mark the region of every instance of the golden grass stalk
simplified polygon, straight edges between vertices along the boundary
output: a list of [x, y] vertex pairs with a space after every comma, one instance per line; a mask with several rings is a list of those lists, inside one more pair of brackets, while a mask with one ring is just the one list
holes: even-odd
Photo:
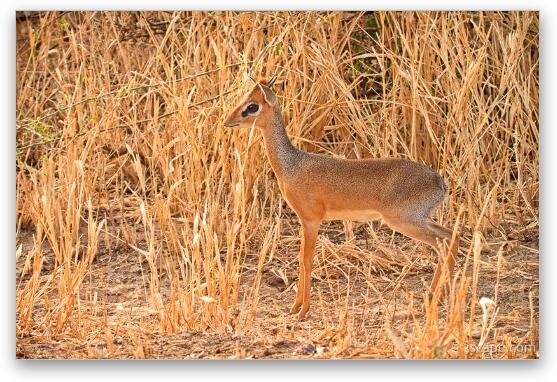
[[[281, 325], [266, 316], [272, 304], [286, 304], [290, 286], [268, 292], [270, 269], [291, 285], [297, 265], [297, 230], [271, 172], [258, 131], [229, 130], [222, 126], [223, 118], [250, 85], [247, 76], [279, 74], [277, 89], [293, 143], [304, 150], [345, 157], [405, 157], [427, 163], [441, 172], [449, 184], [449, 197], [435, 218], [453, 225], [459, 216], [463, 258], [450, 295], [436, 308], [418, 298], [425, 288], [411, 281], [430, 276], [429, 254], [376, 226], [325, 224], [318, 244], [316, 302], [312, 323], [324, 332], [337, 331], [338, 355], [432, 357], [466, 357], [464, 346], [477, 340], [472, 336], [481, 320], [477, 299], [490, 296], [500, 306], [511, 254], [520, 249], [530, 256], [524, 265], [534, 270], [529, 301], [537, 297], [537, 246], [520, 246], [513, 237], [538, 229], [539, 151], [538, 13], [532, 12], [60, 12], [43, 12], [31, 20], [17, 23], [17, 244], [22, 249], [17, 261], [17, 336], [22, 345], [30, 335], [47, 342], [76, 337], [85, 342], [124, 336], [122, 345], [106, 345], [109, 356], [153, 357], [149, 336], [188, 332], [249, 334], [269, 341], [290, 319], [285, 305], [280, 312]], [[512, 340], [496, 328], [485, 341], [537, 341], [537, 308], [533, 301], [522, 309], [529, 330]], [[502, 248], [495, 267], [486, 258], [494, 246]], [[411, 303], [399, 320], [395, 308], [401, 298]], [[498, 290], [492, 291], [485, 284], [495, 268]], [[386, 327], [382, 312], [394, 312]], [[320, 355], [333, 354], [321, 343]], [[77, 357], [105, 355], [95, 351]], [[511, 351], [498, 356], [521, 356]]]

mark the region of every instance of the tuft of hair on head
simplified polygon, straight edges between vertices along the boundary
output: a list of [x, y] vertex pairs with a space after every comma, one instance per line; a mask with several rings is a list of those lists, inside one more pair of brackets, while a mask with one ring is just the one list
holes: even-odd
[[269, 88], [273, 88], [272, 87], [275, 82], [277, 78], [277, 77], [275, 74], [267, 79], [263, 78], [259, 81], [260, 84], [265, 86]]

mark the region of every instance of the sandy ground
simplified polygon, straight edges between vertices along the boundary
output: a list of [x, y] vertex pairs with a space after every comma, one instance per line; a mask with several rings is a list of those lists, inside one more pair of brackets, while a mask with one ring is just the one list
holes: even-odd
[[[433, 273], [435, 256], [430, 249], [391, 232], [388, 228], [376, 226], [375, 231], [380, 243], [375, 246], [370, 236], [371, 225], [361, 224], [354, 227], [355, 236], [348, 243], [339, 229], [343, 223], [330, 223], [321, 230], [314, 264], [311, 312], [302, 322], [288, 312], [294, 299], [298, 268], [297, 261], [297, 242], [286, 243], [263, 269], [255, 318], [248, 324], [218, 331], [178, 328], [172, 335], [156, 329], [157, 315], [150, 309], [145, 286], [145, 265], [141, 266], [138, 255], [124, 245], [98, 251], [90, 276], [83, 284], [83, 297], [94, 295], [101, 309], [96, 313], [95, 325], [81, 333], [53, 336], [26, 333], [17, 339], [17, 358], [132, 358], [193, 359], [267, 358], [276, 359], [335, 358], [391, 358], [399, 356], [384, 330], [386, 318], [395, 333], [405, 333], [405, 338], [411, 338], [413, 330], [423, 321], [425, 291]], [[526, 346], [525, 339], [530, 337], [533, 327], [537, 339], [539, 282], [538, 271], [538, 230], [521, 230], [504, 245], [502, 265], [497, 283], [497, 252], [503, 243], [496, 240], [487, 240], [488, 246], [483, 252], [477, 296], [497, 297], [498, 314], [490, 346], [483, 349], [467, 349], [474, 358], [499, 358], [501, 349], [514, 346], [514, 357], [525, 358], [537, 357], [536, 346]], [[382, 251], [396, 252], [401, 264], [391, 263], [386, 267], [376, 266], [374, 262], [352, 256], [341, 258], [326, 252], [327, 245], [334, 245], [341, 254], [342, 246], [352, 244], [373, 256], [382, 257]], [[245, 259], [240, 296], [246, 295], [256, 273], [258, 258], [254, 255]], [[109, 332], [98, 328], [99, 317], [122, 326]], [[30, 247], [32, 232], [22, 232], [20, 239], [24, 251]], [[447, 309], [446, 301], [441, 304], [439, 320], [443, 322]], [[477, 327], [472, 333], [472, 341], [476, 342], [480, 335]], [[43, 269], [47, 272], [52, 265], [48, 257]], [[19, 276], [23, 263], [19, 260], [16, 271]], [[439, 357], [456, 357], [456, 351]], [[460, 270], [465, 260], [461, 257], [459, 263]], [[501, 337], [511, 342], [501, 343]]]

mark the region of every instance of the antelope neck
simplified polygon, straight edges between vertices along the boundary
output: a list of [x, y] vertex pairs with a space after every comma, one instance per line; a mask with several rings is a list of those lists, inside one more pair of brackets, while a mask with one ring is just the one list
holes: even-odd
[[286, 132], [282, 116], [280, 110], [275, 109], [270, 125], [265, 127], [262, 129], [267, 155], [273, 170], [278, 177], [288, 176], [293, 169], [301, 152], [293, 146]]

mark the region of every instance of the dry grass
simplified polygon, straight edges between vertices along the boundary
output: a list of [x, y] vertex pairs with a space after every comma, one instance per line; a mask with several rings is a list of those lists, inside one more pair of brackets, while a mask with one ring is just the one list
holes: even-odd
[[[56, 12], [20, 17], [17, 38], [17, 327], [18, 358], [308, 358], [538, 358], [538, 197], [539, 183], [538, 14], [531, 12], [308, 13], [154, 12], [150, 13]], [[317, 246], [311, 316], [301, 323], [287, 312], [294, 297], [299, 239], [297, 219], [281, 198], [258, 132], [223, 128], [224, 116], [250, 85], [246, 73], [255, 75], [279, 74], [277, 89], [293, 143], [305, 150], [346, 157], [405, 157], [430, 164], [447, 178], [451, 194], [435, 217], [460, 231], [464, 238], [453, 292], [437, 306], [423, 301], [436, 261], [428, 248], [410, 241], [378, 224], [324, 223]]]

